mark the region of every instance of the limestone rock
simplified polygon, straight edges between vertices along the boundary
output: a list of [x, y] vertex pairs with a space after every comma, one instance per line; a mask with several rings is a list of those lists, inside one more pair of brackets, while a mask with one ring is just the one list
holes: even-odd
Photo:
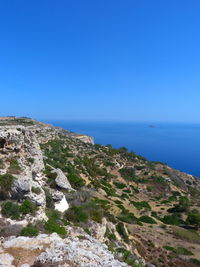
[[101, 244], [96, 240], [92, 238], [86, 239], [80, 239], [76, 237], [71, 237], [66, 239], [54, 242], [50, 247], [37, 258], [35, 262], [36, 266], [40, 264], [46, 264], [47, 266], [53, 263], [53, 266], [64, 266], [64, 264], [71, 264], [68, 266], [80, 266], [84, 267], [88, 266], [95, 267], [101, 267], [99, 266], [106, 267], [104, 266], [111, 267], [123, 267], [128, 266], [127, 264], [120, 262], [114, 258], [113, 254], [110, 253], [106, 245]]
[[29, 176], [20, 175], [16, 175], [14, 176], [18, 178], [17, 179], [15, 183], [16, 190], [17, 192], [21, 192], [22, 194], [25, 193], [30, 192], [31, 186], [31, 177]]
[[93, 235], [98, 241], [103, 242], [104, 242], [105, 238], [105, 237], [107, 222], [106, 218], [104, 218], [103, 217], [101, 225], [100, 223], [93, 222], [95, 221], [91, 221], [87, 224], [89, 224], [89, 228]]
[[[110, 252], [105, 244], [102, 244], [98, 241], [90, 236], [86, 234], [82, 238], [78, 238], [75, 231], [69, 228], [70, 236], [64, 239], [60, 238], [56, 233], [50, 235], [42, 234], [36, 237], [11, 237], [3, 242], [3, 249], [16, 248], [27, 249], [31, 251], [36, 251], [45, 250], [36, 259], [33, 266], [80, 266], [85, 267], [89, 266], [94, 267], [128, 267], [128, 265], [115, 259], [113, 254]], [[7, 262], [10, 263], [11, 259], [13, 260], [12, 256], [7, 255]], [[5, 264], [1, 266], [10, 267], [13, 265], [5, 265]]]
[[14, 267], [14, 265], [12, 265], [12, 262], [14, 258], [13, 257], [13, 256], [7, 253], [2, 253], [4, 254], [0, 254], [0, 266], [5, 267]]
[[57, 201], [61, 201], [63, 199], [64, 195], [64, 193], [60, 191], [50, 188], [48, 188], [49, 192], [51, 195], [53, 199], [53, 200]]
[[94, 144], [94, 138], [90, 136], [82, 135], [78, 135], [75, 137], [85, 143]]
[[54, 169], [52, 172], [57, 174], [57, 176], [55, 180], [56, 183], [59, 187], [70, 190], [74, 190], [71, 186], [67, 178], [63, 172], [61, 171], [63, 170], [58, 169]]

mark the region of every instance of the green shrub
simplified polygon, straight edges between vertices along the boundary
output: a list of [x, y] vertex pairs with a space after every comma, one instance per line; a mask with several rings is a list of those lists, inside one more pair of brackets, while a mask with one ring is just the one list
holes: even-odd
[[127, 234], [123, 223], [119, 222], [116, 227], [116, 229], [117, 231], [126, 243], [129, 243], [129, 239]]
[[3, 216], [8, 217], [14, 220], [16, 220], [20, 219], [20, 206], [10, 201], [8, 201], [2, 204], [2, 208], [1, 212]]
[[131, 194], [131, 190], [127, 189], [124, 189], [123, 192], [129, 194]]
[[107, 176], [108, 174], [105, 168], [99, 168], [96, 163], [94, 158], [83, 157], [82, 162], [86, 169], [89, 175], [93, 178]]
[[136, 258], [134, 254], [131, 253], [131, 252], [124, 248], [120, 247], [119, 246], [116, 250], [117, 253], [119, 253], [119, 255], [122, 261], [128, 264], [129, 266], [134, 267], [143, 267], [143, 265], [142, 264], [134, 263], [136, 262]]
[[147, 186], [146, 188], [148, 192], [152, 192], [153, 191], [153, 187], [151, 186]]
[[28, 226], [22, 229], [20, 233], [20, 235], [25, 236], [30, 236], [28, 237], [37, 236], [39, 231], [38, 230], [35, 226], [29, 225]]
[[139, 192], [138, 188], [132, 185], [130, 185], [130, 186], [134, 192], [135, 193], [139, 193]]
[[104, 216], [108, 219], [107, 220], [115, 224], [117, 223], [117, 221], [116, 217], [112, 214], [108, 212], [104, 212]]
[[106, 192], [107, 196], [116, 197], [118, 196], [116, 193], [115, 189], [109, 186], [110, 187], [102, 186], [102, 189]]
[[200, 214], [198, 213], [190, 213], [187, 218], [186, 223], [188, 223], [188, 224], [196, 226], [197, 228], [200, 227]]
[[127, 199], [129, 199], [129, 195], [124, 193], [122, 193], [120, 197], [124, 200]]
[[200, 266], [200, 261], [198, 259], [192, 258], [191, 257], [190, 262], [197, 266]]
[[172, 191], [173, 196], [181, 196], [181, 193], [178, 191]]
[[137, 202], [133, 201], [129, 202], [134, 205], [138, 210], [140, 210], [144, 208], [144, 209], [151, 210], [151, 208], [149, 204], [145, 201]]
[[126, 187], [126, 185], [122, 183], [116, 182], [114, 182], [114, 184], [118, 189], [122, 189]]
[[178, 213], [187, 212], [189, 208], [190, 202], [189, 204], [189, 199], [186, 197], [181, 196], [179, 199], [179, 203], [177, 204], [172, 208], [168, 209], [168, 212], [174, 213]]
[[138, 222], [138, 220], [134, 214], [129, 212], [130, 211], [128, 211], [124, 209], [125, 210], [122, 210], [121, 214], [120, 214], [116, 217], [121, 221], [131, 224], [137, 224]]
[[84, 179], [80, 176], [78, 172], [74, 167], [73, 165], [68, 164], [68, 166], [66, 168], [67, 173], [67, 177], [70, 183], [73, 188], [78, 189], [85, 185], [86, 183]]
[[15, 180], [17, 179], [12, 175], [7, 173], [7, 174], [0, 175], [0, 185], [1, 191], [3, 191], [10, 192]]
[[[66, 219], [67, 219], [76, 223], [82, 222], [84, 223], [88, 221], [89, 219], [97, 222], [101, 224], [104, 213], [102, 207], [101, 209], [101, 204], [97, 203], [96, 204], [96, 200], [91, 200], [81, 205], [83, 206], [73, 206], [66, 211], [65, 215]], [[103, 206], [105, 204], [104, 202]], [[107, 205], [107, 202], [106, 203]]]
[[160, 220], [159, 216], [158, 216], [157, 212], [153, 211], [151, 212], [151, 216], [159, 220]]
[[152, 218], [148, 216], [142, 216], [138, 219], [142, 222], [152, 224], [157, 224], [157, 222]]
[[169, 246], [163, 246], [163, 248], [169, 251], [175, 252], [177, 250], [173, 247]]
[[162, 218], [161, 221], [166, 224], [173, 225], [180, 225], [181, 221], [175, 214], [171, 215], [167, 215]]
[[69, 173], [67, 177], [69, 181], [73, 188], [78, 189], [86, 184], [85, 180], [76, 173]]
[[168, 200], [169, 202], [173, 201], [177, 201], [177, 197], [174, 195], [173, 195], [169, 197]]
[[177, 254], [182, 255], [189, 255], [187, 256], [191, 255], [194, 255], [192, 252], [183, 247], [173, 248], [175, 247], [167, 246], [162, 247], [169, 251], [171, 251]]
[[125, 206], [124, 208], [123, 204], [118, 204], [117, 202], [117, 207], [123, 211], [125, 211]]
[[192, 252], [183, 247], [179, 247], [176, 249], [176, 253], [182, 255], [194, 255]]
[[66, 219], [75, 223], [83, 222], [87, 222], [89, 218], [87, 217], [89, 217], [87, 213], [83, 207], [81, 206], [73, 206], [67, 210], [65, 214]]
[[37, 208], [35, 204], [33, 204], [30, 200], [26, 199], [27, 200], [24, 200], [20, 207], [20, 212], [25, 215], [27, 214], [31, 214], [34, 215]]
[[108, 180], [102, 179], [100, 181], [102, 185], [111, 189], [112, 187], [112, 185], [108, 182], [106, 181]]
[[165, 184], [166, 186], [167, 182], [166, 179], [164, 177], [156, 175], [153, 175], [149, 178], [153, 180], [153, 182]]
[[186, 211], [186, 207], [180, 206], [181, 205], [176, 205], [173, 207], [168, 209], [167, 212], [172, 213], [182, 213]]
[[125, 180], [130, 181], [136, 181], [137, 179], [135, 173], [135, 169], [131, 168], [121, 168], [123, 169], [119, 169], [121, 170], [119, 171], [121, 175]]
[[119, 200], [114, 200], [115, 203], [119, 205], [122, 204], [123, 204], [123, 202]]
[[58, 211], [58, 210], [47, 208], [46, 210], [46, 214], [48, 218], [48, 219], [56, 221], [61, 220], [61, 212]]
[[92, 201], [102, 208], [104, 210], [108, 210], [110, 207], [110, 202], [107, 200], [100, 199], [96, 198], [95, 197]]
[[186, 180], [186, 184], [191, 185], [192, 185], [192, 182], [190, 180]]
[[66, 232], [65, 228], [61, 226], [53, 220], [51, 219], [50, 219], [45, 223], [44, 227], [47, 232], [50, 233], [56, 232], [58, 234], [62, 236], [66, 235], [67, 232]]
[[23, 218], [23, 215], [30, 214], [34, 215], [37, 208], [32, 202], [28, 200], [24, 200], [24, 201], [21, 205], [13, 203], [14, 202], [8, 201], [3, 203], [2, 206], [2, 214], [3, 216], [8, 217], [12, 219], [18, 220]]

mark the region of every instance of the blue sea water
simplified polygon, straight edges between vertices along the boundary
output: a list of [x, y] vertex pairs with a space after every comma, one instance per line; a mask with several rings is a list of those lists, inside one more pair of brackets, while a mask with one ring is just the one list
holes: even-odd
[[200, 178], [200, 124], [180, 124], [158, 123], [151, 125], [147, 123], [143, 123], [99, 122], [89, 122], [67, 121], [60, 121], [45, 121], [55, 126], [59, 126], [71, 131], [85, 134], [93, 136], [96, 143], [105, 145], [110, 144], [116, 148], [123, 146], [127, 147], [131, 151], [133, 151], [145, 157], [150, 160], [159, 161], [166, 163], [172, 167], [177, 169], [194, 175]]

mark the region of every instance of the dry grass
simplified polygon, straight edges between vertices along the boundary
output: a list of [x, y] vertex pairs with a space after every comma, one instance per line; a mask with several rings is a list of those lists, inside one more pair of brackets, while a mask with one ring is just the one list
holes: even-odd
[[174, 237], [175, 236], [180, 239], [185, 240], [189, 242], [200, 244], [200, 235], [196, 232], [191, 230], [187, 230], [182, 228], [173, 226], [172, 229]]
[[14, 260], [12, 264], [17, 267], [19, 267], [23, 264], [28, 264], [32, 265], [34, 262], [37, 256], [38, 256], [45, 250], [33, 250], [21, 248], [9, 248], [5, 250], [5, 251], [14, 257]]

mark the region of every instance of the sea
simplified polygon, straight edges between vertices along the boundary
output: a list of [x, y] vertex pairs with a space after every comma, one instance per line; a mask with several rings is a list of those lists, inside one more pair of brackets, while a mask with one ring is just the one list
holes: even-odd
[[52, 124], [74, 132], [93, 136], [95, 143], [104, 145], [111, 144], [115, 149], [123, 146], [136, 153], [143, 156], [149, 160], [163, 162], [174, 168], [184, 172], [186, 172], [195, 176], [200, 177], [200, 124], [188, 124], [166, 123], [144, 123], [122, 122], [100, 122], [52, 120], [45, 120], [45, 122]]

